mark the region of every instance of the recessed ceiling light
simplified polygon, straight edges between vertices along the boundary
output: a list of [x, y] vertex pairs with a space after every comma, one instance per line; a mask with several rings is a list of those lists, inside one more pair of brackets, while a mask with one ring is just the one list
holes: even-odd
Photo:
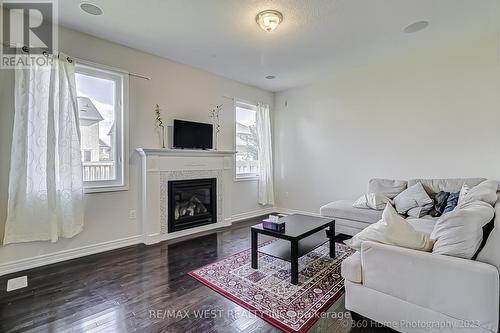
[[283, 16], [279, 11], [273, 10], [266, 10], [257, 14], [256, 19], [256, 21], [261, 28], [266, 32], [270, 32], [276, 29], [278, 26], [283, 20]]
[[273, 75], [269, 75], [264, 78], [269, 79], [274, 79], [277, 77]]
[[103, 14], [103, 12], [101, 8], [94, 4], [86, 2], [84, 2], [80, 4], [80, 8], [85, 12], [92, 15], [98, 16]]
[[406, 33], [415, 33], [420, 31], [428, 27], [429, 23], [428, 21], [419, 21], [409, 25], [405, 28], [402, 30]]

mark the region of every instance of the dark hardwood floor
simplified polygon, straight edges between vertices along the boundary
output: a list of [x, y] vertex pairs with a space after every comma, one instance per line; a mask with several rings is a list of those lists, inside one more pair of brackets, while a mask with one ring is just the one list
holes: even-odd
[[[208, 288], [186, 274], [192, 270], [250, 247], [250, 225], [258, 223], [259, 218], [239, 223], [227, 230], [169, 243], [165, 242], [150, 246], [138, 245], [55, 264], [0, 277], [0, 332], [281, 332], [279, 330]], [[365, 328], [351, 328], [351, 318], [340, 319], [346, 314], [342, 296], [330, 309], [328, 318], [322, 318], [311, 328], [310, 332], [385, 332], [389, 329]], [[29, 286], [9, 293], [5, 292], [7, 279], [27, 274]], [[198, 318], [202, 310], [209, 310], [203, 318]]]

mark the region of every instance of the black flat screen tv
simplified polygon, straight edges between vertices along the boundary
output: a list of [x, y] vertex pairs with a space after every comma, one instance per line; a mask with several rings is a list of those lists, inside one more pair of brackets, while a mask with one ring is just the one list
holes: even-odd
[[213, 149], [213, 125], [211, 124], [179, 120], [174, 120], [173, 132], [173, 147], [179, 149]]

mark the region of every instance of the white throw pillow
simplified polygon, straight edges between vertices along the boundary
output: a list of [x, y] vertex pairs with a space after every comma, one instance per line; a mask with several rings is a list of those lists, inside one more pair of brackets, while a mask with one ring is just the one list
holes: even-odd
[[480, 247], [483, 236], [483, 226], [492, 220], [494, 216], [494, 209], [490, 204], [482, 201], [476, 201], [472, 202], [466, 202], [461, 204], [453, 211], [443, 214], [438, 220], [430, 237], [435, 241], [433, 252], [434, 253], [469, 259], [471, 259]]
[[471, 188], [468, 185], [464, 184], [460, 192], [459, 197], [458, 206], [464, 203], [468, 203], [476, 201], [481, 201], [486, 202], [493, 206], [497, 200], [497, 197], [496, 193], [498, 189], [498, 182], [493, 180], [487, 180], [482, 182], [476, 186]]
[[401, 214], [405, 214], [411, 209], [417, 207], [422, 207], [433, 203], [433, 200], [429, 196], [423, 187], [421, 183], [417, 183], [410, 187], [396, 196], [394, 200], [397, 212]]
[[370, 241], [424, 251], [432, 251], [433, 242], [427, 234], [418, 231], [396, 212], [392, 205], [387, 205], [383, 212], [382, 218], [380, 221], [369, 226], [357, 234], [351, 239], [344, 241], [345, 244], [359, 251], [361, 247], [362, 242], [366, 241]]
[[370, 209], [379, 210], [383, 210], [389, 202], [392, 206], [393, 201], [385, 196], [385, 195], [377, 193], [369, 193], [362, 196], [353, 203], [353, 207], [357, 208]]

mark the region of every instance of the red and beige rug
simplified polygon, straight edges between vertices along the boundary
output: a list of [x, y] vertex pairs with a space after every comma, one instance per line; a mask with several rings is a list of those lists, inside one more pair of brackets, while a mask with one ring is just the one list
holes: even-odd
[[259, 253], [259, 270], [252, 269], [250, 263], [250, 250], [244, 251], [190, 272], [189, 275], [212, 289], [286, 332], [306, 332], [321, 316], [344, 292], [344, 282], [340, 274], [340, 266], [342, 261], [355, 251], [342, 244], [336, 243], [336, 259], [330, 259], [329, 254], [328, 242], [299, 259], [299, 285], [295, 286], [290, 283], [290, 264], [285, 261]]

